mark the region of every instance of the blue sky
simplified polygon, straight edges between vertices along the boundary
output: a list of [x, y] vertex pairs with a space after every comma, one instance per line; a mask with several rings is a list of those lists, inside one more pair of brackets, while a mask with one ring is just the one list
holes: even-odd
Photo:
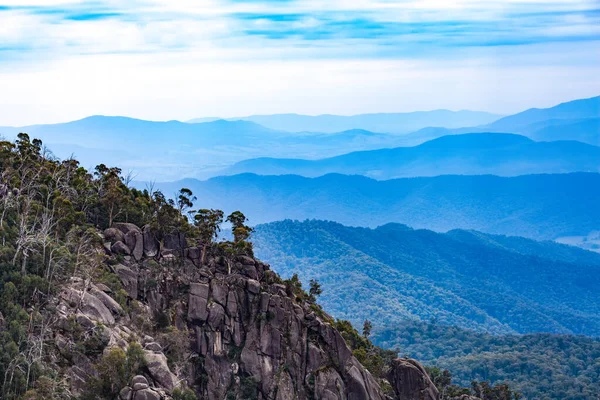
[[0, 79], [4, 87], [0, 94], [0, 125], [19, 125], [70, 120], [93, 114], [126, 115], [157, 120], [286, 112], [350, 114], [383, 111], [408, 111], [437, 108], [486, 110], [505, 114], [533, 106], [547, 106], [570, 99], [600, 95], [600, 5], [600, 1], [440, 0], [317, 0], [292, 1], [216, 0], [126, 1], [0, 0]]

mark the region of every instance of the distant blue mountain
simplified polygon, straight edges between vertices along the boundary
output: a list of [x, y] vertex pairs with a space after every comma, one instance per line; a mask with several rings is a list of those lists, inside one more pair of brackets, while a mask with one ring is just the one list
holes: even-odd
[[249, 121], [232, 121], [218, 120], [204, 123], [190, 124], [177, 121], [158, 122], [122, 117], [93, 116], [68, 123], [19, 127], [0, 127], [0, 134], [13, 139], [20, 131], [41, 139], [54, 150], [57, 156], [64, 158], [74, 155], [87, 167], [92, 167], [101, 162], [120, 167], [124, 170], [133, 170], [142, 179], [170, 180], [188, 176], [203, 177], [214, 176], [216, 171], [243, 159], [266, 156], [276, 157], [285, 156], [299, 156], [309, 158], [320, 158], [362, 149], [372, 149], [404, 144], [404, 139], [393, 135], [375, 133], [357, 129], [333, 134], [317, 133], [292, 133], [273, 130]]
[[486, 126], [496, 131], [513, 132], [518, 132], [523, 129], [525, 129], [532, 124], [552, 120], [574, 120], [588, 118], [600, 118], [600, 96], [591, 98], [578, 100], [562, 103], [554, 107], [543, 109], [534, 108], [509, 116], [500, 119]]
[[525, 133], [535, 140], [545, 141], [562, 140], [575, 140], [597, 146], [600, 146], [600, 118], [589, 118], [578, 120], [551, 120], [536, 129], [529, 130]]
[[355, 152], [344, 155], [318, 160], [260, 158], [240, 162], [224, 171], [228, 174], [251, 173], [266, 175], [293, 174], [310, 177], [314, 177], [332, 173], [367, 176], [380, 179], [390, 179], [399, 177], [430, 176], [449, 174], [491, 174], [503, 176], [512, 176], [539, 173], [600, 172], [600, 148], [575, 141], [537, 142], [520, 135], [492, 133], [475, 133], [440, 137], [415, 147], [402, 147], [389, 149]]
[[427, 140], [446, 135], [480, 132], [504, 132], [521, 134], [538, 141], [574, 140], [600, 147], [600, 96], [591, 98], [566, 102], [550, 108], [542, 109], [533, 108], [513, 115], [502, 118], [490, 124], [471, 127], [454, 128], [430, 126], [407, 135], [407, 141]]
[[[219, 208], [229, 212], [241, 209], [250, 219], [250, 223], [255, 224], [286, 219], [318, 219], [335, 221], [346, 225], [374, 227], [391, 222], [398, 222], [417, 228], [424, 228], [442, 232], [454, 229], [474, 229], [488, 233], [517, 235], [537, 239], [555, 239], [567, 236], [583, 235], [600, 230], [600, 174], [587, 173], [528, 175], [508, 178], [487, 175], [475, 176], [442, 176], [430, 178], [409, 178], [379, 181], [364, 177], [332, 174], [317, 178], [307, 178], [293, 175], [263, 176], [248, 174], [214, 178], [204, 181], [189, 179], [167, 183], [157, 183], [155, 187], [169, 195], [184, 187], [190, 188], [198, 198], [197, 205], [206, 208]], [[140, 182], [135, 185], [143, 189], [147, 184]]]
[[[463, 110], [463, 111], [436, 110], [429, 111], [402, 113], [386, 113], [364, 114], [351, 116], [325, 115], [313, 116], [294, 114], [258, 115], [253, 116], [232, 118], [228, 120], [242, 120], [254, 122], [272, 129], [291, 132], [318, 132], [331, 133], [355, 129], [360, 129], [372, 131], [399, 134], [409, 133], [428, 126], [437, 126], [451, 128], [487, 124], [498, 119], [500, 115], [483, 112]], [[200, 118], [188, 122], [192, 123], [211, 121], [215, 118]]]
[[275, 132], [252, 122], [244, 121], [228, 121], [220, 120], [202, 124], [191, 125], [177, 121], [159, 122], [142, 120], [125, 117], [92, 116], [79, 120], [60, 124], [38, 125], [15, 128], [3, 128], [3, 134], [15, 134], [19, 132], [24, 132], [48, 142], [57, 143], [68, 143], [90, 147], [113, 148], [117, 145], [145, 148], [164, 148], [165, 144], [181, 146], [194, 145], [201, 143], [209, 145], [228, 143], [235, 140], [238, 144], [242, 145], [261, 137], [275, 134]]

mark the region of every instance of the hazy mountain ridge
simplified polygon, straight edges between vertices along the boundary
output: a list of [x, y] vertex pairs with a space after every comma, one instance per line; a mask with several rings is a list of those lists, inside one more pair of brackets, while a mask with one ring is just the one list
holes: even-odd
[[534, 108], [512, 115], [504, 117], [488, 125], [491, 128], [504, 130], [519, 127], [526, 127], [538, 122], [550, 120], [569, 120], [585, 118], [596, 118], [600, 116], [600, 96], [596, 96], [588, 99], [580, 99], [562, 103], [553, 107], [542, 109]]
[[511, 176], [541, 173], [600, 172], [600, 148], [575, 141], [537, 142], [520, 135], [493, 133], [473, 133], [468, 134], [444, 136], [413, 147], [401, 147], [390, 149], [363, 151], [317, 160], [259, 158], [242, 161], [225, 170], [224, 174], [254, 173], [264, 175], [294, 174], [311, 177], [334, 173], [363, 175], [379, 179], [390, 179], [402, 177], [433, 176], [448, 174], [492, 174], [502, 176]]
[[[57, 156], [63, 159], [75, 154], [86, 167], [92, 168], [100, 162], [132, 172], [138, 179], [163, 181], [192, 177], [203, 179], [221, 174], [223, 170], [240, 161], [262, 157], [277, 158], [298, 158], [313, 160], [337, 156], [357, 151], [394, 148], [401, 146], [415, 146], [444, 135], [473, 132], [497, 132], [520, 133], [536, 140], [576, 140], [596, 145], [600, 145], [600, 135], [598, 131], [599, 114], [594, 115], [593, 106], [586, 106], [593, 98], [556, 106], [571, 109], [568, 113], [558, 113], [563, 117], [572, 117], [577, 119], [553, 118], [552, 113], [544, 112], [542, 116], [527, 120], [536, 129], [517, 126], [513, 129], [500, 129], [491, 124], [498, 116], [478, 112], [464, 111], [455, 112], [444, 110], [398, 114], [369, 114], [350, 117], [330, 116], [307, 117], [290, 114], [279, 116], [259, 116], [254, 120], [240, 120], [204, 119], [204, 123], [185, 123], [177, 121], [148, 121], [124, 117], [93, 116], [68, 123], [19, 127], [0, 127], [0, 134], [10, 139], [21, 131], [41, 139], [55, 151]], [[573, 168], [562, 169], [556, 166], [549, 170], [540, 171], [533, 166], [521, 166], [510, 174], [572, 171]], [[315, 126], [298, 124], [292, 133], [279, 128], [291, 129], [285, 122], [288, 118], [315, 121], [323, 130], [315, 130]], [[260, 117], [268, 121], [271, 117], [283, 125], [262, 126]], [[417, 169], [410, 174], [436, 175], [436, 170], [421, 171]], [[377, 176], [378, 170], [369, 172], [369, 176]], [[531, 110], [519, 114], [539, 113]], [[526, 120], [521, 114], [516, 120]], [[398, 132], [404, 134], [389, 134], [384, 132]], [[465, 126], [477, 126], [474, 128], [459, 128]], [[585, 111], [574, 112], [579, 107]]]
[[[380, 181], [360, 176], [328, 175], [317, 178], [307, 178], [293, 175], [265, 176], [246, 174], [214, 178], [204, 181], [190, 179], [167, 183], [156, 183], [156, 188], [169, 195], [184, 187], [192, 189], [202, 207], [219, 208], [229, 212], [243, 208], [252, 225], [286, 219], [322, 219], [335, 221], [346, 225], [375, 227], [391, 222], [403, 223], [416, 228], [424, 228], [442, 232], [457, 228], [478, 230], [488, 233], [518, 235], [536, 239], [554, 239], [565, 236], [585, 235], [600, 228], [600, 211], [597, 201], [600, 196], [600, 174], [584, 173], [563, 174], [531, 175], [506, 178], [486, 175], [476, 176], [442, 176], [430, 178], [408, 178]], [[145, 188], [147, 183], [137, 182], [136, 187]]]
[[[324, 287], [323, 304], [337, 317], [348, 318], [357, 323], [364, 319], [370, 319], [377, 326], [385, 327], [407, 318], [427, 321], [433, 317], [441, 323], [497, 333], [522, 333], [535, 332], [600, 334], [600, 295], [595, 288], [599, 283], [600, 255], [590, 252], [584, 262], [565, 262], [565, 253], [571, 253], [570, 257], [580, 257], [583, 251], [554, 243], [545, 243], [545, 252], [538, 255], [536, 246], [524, 239], [520, 247], [503, 248], [481, 241], [456, 240], [456, 234], [442, 234], [424, 230], [413, 230], [401, 225], [390, 224], [373, 229], [347, 227], [333, 222], [313, 221], [297, 222], [286, 220], [256, 227], [254, 238], [256, 253], [272, 265], [275, 270], [287, 277], [297, 272], [303, 280], [318, 279]], [[480, 233], [461, 232], [462, 235], [484, 235]], [[489, 241], [498, 239], [490, 236]]]
[[254, 157], [280, 155], [316, 158], [342, 154], [348, 150], [371, 149], [403, 144], [405, 139], [391, 135], [363, 131], [355, 129], [334, 134], [314, 133], [292, 133], [272, 130], [248, 121], [230, 121], [220, 120], [198, 124], [188, 124], [177, 121], [159, 122], [141, 120], [132, 118], [96, 116], [62, 124], [0, 128], [0, 134], [10, 139], [22, 131], [41, 139], [61, 158], [67, 158], [74, 154], [87, 167], [91, 168], [100, 163], [117, 166], [126, 171], [132, 170], [141, 179], [172, 180], [185, 176], [206, 177], [215, 176], [223, 168], [241, 160]]
[[576, 100], [562, 103], [553, 107], [542, 109], [535, 108], [502, 118], [490, 124], [470, 127], [453, 128], [437, 127], [427, 127], [409, 135], [414, 141], [421, 138], [428, 139], [447, 135], [483, 132], [493, 132], [502, 133], [507, 132], [525, 135], [538, 141], [574, 140], [597, 146], [600, 146], [600, 96], [591, 98]]
[[[272, 129], [293, 132], [318, 132], [333, 133], [353, 129], [358, 129], [397, 134], [405, 134], [431, 125], [452, 128], [486, 124], [501, 118], [501, 115], [484, 112], [465, 110], [458, 111], [442, 110], [433, 110], [402, 113], [377, 113], [346, 116], [326, 114], [314, 116], [295, 114], [256, 115], [244, 117], [227, 118], [227, 120], [234, 121], [242, 120], [251, 121]], [[188, 121], [190, 123], [200, 123], [217, 119], [215, 118], [199, 118]]]

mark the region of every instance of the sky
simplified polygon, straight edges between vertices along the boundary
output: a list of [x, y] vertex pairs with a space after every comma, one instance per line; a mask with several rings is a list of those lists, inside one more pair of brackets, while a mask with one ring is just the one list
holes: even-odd
[[121, 115], [152, 120], [186, 120], [199, 117], [228, 117], [289, 112], [313, 115], [327, 113], [347, 115], [372, 112], [399, 112], [439, 109], [472, 109], [507, 114], [533, 107], [545, 107], [569, 100], [600, 95], [600, 0], [525, 1], [521, 0], [271, 0], [135, 0], [121, 1], [0, 0], [0, 125], [18, 126], [69, 121], [92, 115]]

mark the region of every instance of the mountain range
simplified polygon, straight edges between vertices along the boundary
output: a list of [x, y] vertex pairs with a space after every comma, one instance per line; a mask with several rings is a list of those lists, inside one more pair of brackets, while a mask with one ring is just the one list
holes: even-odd
[[91, 168], [101, 163], [119, 167], [125, 171], [134, 171], [138, 178], [162, 180], [179, 179], [186, 176], [205, 178], [219, 175], [222, 170], [234, 163], [248, 158], [269, 156], [300, 157], [311, 159], [343, 154], [349, 151], [371, 149], [420, 143], [419, 139], [355, 129], [334, 133], [291, 133], [269, 129], [252, 122], [219, 120], [205, 123], [190, 124], [177, 121], [158, 122], [122, 117], [95, 116], [63, 124], [41, 125], [21, 127], [0, 127], [0, 135], [14, 139], [19, 132], [26, 132], [32, 137], [41, 139], [59, 158], [64, 159], [74, 156], [85, 166]]
[[[600, 209], [597, 202], [600, 197], [600, 174], [590, 173], [527, 175], [518, 177], [478, 176], [458, 176], [452, 175], [424, 178], [407, 178], [379, 181], [364, 177], [332, 174], [316, 178], [307, 178], [293, 175], [263, 176], [248, 174], [214, 178], [204, 181], [189, 179], [166, 183], [156, 183], [154, 187], [169, 196], [174, 195], [182, 186], [191, 189], [198, 198], [196, 204], [204, 208], [219, 208], [229, 212], [242, 209], [253, 225], [286, 219], [319, 219], [336, 221], [346, 225], [375, 227], [391, 222], [403, 223], [416, 228], [423, 228], [443, 232], [453, 229], [473, 229], [489, 233], [526, 236], [531, 238], [555, 240], [567, 236], [584, 235], [600, 230]], [[146, 182], [133, 182], [138, 188], [148, 187]]]
[[93, 167], [101, 163], [119, 167], [125, 171], [132, 170], [140, 179], [155, 179], [159, 180], [178, 179], [185, 176], [204, 177], [215, 176], [222, 169], [238, 161], [252, 157], [273, 156], [300, 156], [310, 158], [318, 158], [341, 154], [350, 150], [381, 148], [406, 143], [402, 137], [359, 130], [351, 130], [334, 134], [314, 133], [291, 133], [272, 130], [251, 122], [222, 120], [196, 124], [189, 124], [176, 121], [158, 122], [119, 117], [94, 116], [80, 120], [62, 124], [28, 126], [24, 127], [0, 127], [0, 134], [10, 139], [15, 137], [20, 132], [26, 132], [32, 137], [40, 139], [54, 151], [55, 155], [62, 159], [75, 155], [84, 166]]
[[[208, 119], [200, 123], [187, 123], [176, 121], [157, 122], [124, 117], [94, 116], [66, 123], [17, 127], [0, 127], [0, 135], [12, 139], [21, 131], [43, 140], [59, 158], [65, 159], [75, 155], [84, 166], [92, 168], [99, 163], [120, 167], [124, 171], [131, 171], [138, 179], [166, 181], [190, 177], [204, 179], [222, 174], [235, 163], [254, 158], [289, 158], [311, 160], [335, 157], [353, 152], [395, 148], [402, 146], [415, 146], [442, 136], [464, 133], [498, 132], [503, 133], [518, 133], [538, 141], [573, 140], [600, 146], [598, 97], [565, 103], [548, 109], [534, 109], [499, 119], [499, 115], [468, 111], [453, 112], [444, 110], [398, 114], [370, 114], [347, 117], [326, 115], [315, 117], [301, 116], [292, 114], [250, 117], [243, 119], [224, 120]], [[516, 173], [573, 171], [573, 166], [564, 167], [559, 164], [548, 169], [516, 168]], [[588, 171], [594, 168], [577, 167], [576, 170]], [[419, 167], [410, 174], [421, 173]], [[377, 177], [377, 170], [368, 175]], [[546, 167], [553, 161], [545, 160]], [[426, 169], [424, 174], [434, 173]], [[384, 175], [388, 177], [405, 175]]]
[[[240, 120], [254, 122], [271, 129], [292, 132], [315, 132], [334, 133], [347, 130], [356, 129], [397, 134], [404, 134], [415, 131], [428, 126], [437, 126], [449, 128], [456, 128], [479, 125], [490, 123], [500, 118], [500, 115], [484, 112], [464, 110], [459, 111], [439, 110], [425, 111], [402, 113], [377, 113], [348, 116], [332, 115], [323, 115], [313, 116], [293, 114], [260, 115], [229, 118], [230, 122]], [[192, 123], [200, 123], [215, 120], [219, 118], [198, 118], [187, 122]]]
[[575, 141], [535, 142], [527, 137], [513, 134], [485, 133], [474, 133], [446, 136], [432, 140], [418, 146], [355, 152], [335, 157], [317, 160], [261, 158], [242, 161], [225, 170], [223, 174], [253, 173], [263, 175], [272, 175], [293, 174], [310, 177], [314, 177], [332, 173], [367, 176], [378, 179], [389, 179], [402, 177], [433, 176], [448, 174], [491, 174], [503, 176], [511, 176], [541, 173], [600, 172], [600, 147], [590, 145]]
[[574, 140], [600, 147], [600, 96], [591, 98], [566, 102], [550, 108], [542, 109], [533, 108], [520, 113], [505, 117], [489, 124], [471, 127], [464, 127], [456, 129], [450, 129], [443, 127], [433, 127], [425, 128], [413, 134], [415, 139], [422, 137], [428, 139], [453, 134], [480, 132], [507, 132], [525, 135], [535, 140], [541, 141]]
[[386, 328], [406, 319], [427, 321], [434, 320], [438, 323], [494, 333], [523, 333], [540, 332], [600, 335], [600, 292], [596, 289], [600, 283], [600, 254], [550, 242], [541, 243], [524, 238], [489, 235], [474, 231], [454, 230], [444, 234], [425, 230], [414, 230], [401, 224], [388, 224], [375, 229], [346, 227], [340, 224], [315, 220], [301, 222], [289, 220], [256, 226], [253, 238], [256, 253], [282, 275], [288, 278], [296, 272], [303, 281], [316, 278], [323, 287], [321, 302], [335, 317], [347, 319], [358, 325], [368, 318], [377, 327]]

